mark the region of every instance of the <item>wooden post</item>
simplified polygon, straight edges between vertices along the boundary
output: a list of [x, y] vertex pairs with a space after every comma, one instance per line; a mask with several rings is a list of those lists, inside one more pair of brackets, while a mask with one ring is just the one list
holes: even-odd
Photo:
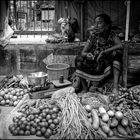
[[126, 19], [126, 23], [125, 36], [125, 41], [128, 41], [129, 28], [130, 14], [130, 0], [128, 0], [126, 1], [127, 7]]
[[80, 36], [81, 41], [83, 41], [83, 11], [84, 7], [83, 9], [83, 3], [81, 3], [80, 6], [80, 24], [81, 24], [80, 28], [81, 26], [80, 31], [81, 31]]
[[127, 0], [126, 3], [127, 8], [126, 17], [126, 24], [125, 35], [125, 39], [126, 43], [124, 45], [123, 60], [123, 83], [125, 88], [127, 88], [127, 81], [128, 67], [128, 52], [129, 46], [127, 42], [128, 40], [129, 28], [130, 14], [130, 0]]
[[129, 47], [128, 43], [126, 43], [124, 44], [123, 57], [123, 85], [126, 89], [127, 87], [127, 80], [128, 66], [128, 47]]

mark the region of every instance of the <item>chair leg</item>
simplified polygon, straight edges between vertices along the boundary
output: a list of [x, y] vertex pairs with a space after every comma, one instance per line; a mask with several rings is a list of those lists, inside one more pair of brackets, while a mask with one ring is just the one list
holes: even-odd
[[97, 90], [99, 83], [100, 82], [96, 82], [92, 81], [91, 82], [89, 89], [90, 92], [95, 92]]

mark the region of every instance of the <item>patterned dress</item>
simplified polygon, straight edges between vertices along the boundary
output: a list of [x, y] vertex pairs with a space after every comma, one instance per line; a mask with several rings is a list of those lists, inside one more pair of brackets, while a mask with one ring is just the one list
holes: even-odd
[[115, 38], [117, 37], [115, 33], [112, 31], [111, 30], [108, 36], [109, 37], [103, 37], [99, 36], [96, 34], [91, 35], [88, 40], [90, 47], [88, 51], [89, 52], [90, 52], [94, 55], [94, 59], [92, 60], [88, 60], [86, 57], [81, 55], [76, 57], [75, 62], [75, 64], [76, 68], [88, 74], [97, 75], [103, 75], [107, 73], [105, 72], [111, 71], [111, 67], [113, 66], [119, 69], [121, 69], [120, 68], [122, 61], [122, 51], [118, 49], [119, 50], [112, 51], [108, 53], [103, 55], [99, 61], [98, 63], [96, 60], [100, 52], [109, 48], [113, 47], [115, 44]]

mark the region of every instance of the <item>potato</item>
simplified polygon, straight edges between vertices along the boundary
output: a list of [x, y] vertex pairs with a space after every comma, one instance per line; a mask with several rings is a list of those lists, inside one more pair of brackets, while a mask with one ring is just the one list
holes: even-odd
[[121, 111], [117, 111], [116, 113], [115, 111], [115, 117], [119, 120], [121, 120], [123, 117], [123, 113]]
[[110, 137], [113, 137], [114, 135], [114, 133], [111, 129], [108, 133], [109, 138]]
[[111, 127], [113, 128], [118, 126], [118, 120], [116, 118], [112, 118], [112, 120], [110, 126]]
[[126, 127], [127, 125], [128, 127], [129, 121], [126, 117], [123, 117], [123, 119], [121, 121], [122, 126]]
[[128, 135], [126, 130], [120, 125], [118, 125], [117, 127], [117, 131], [120, 132], [118, 133], [124, 136], [127, 136]]
[[110, 117], [113, 117], [115, 113], [113, 112], [115, 111], [110, 110], [107, 112]]
[[101, 116], [106, 113], [106, 111], [104, 107], [102, 106], [100, 106], [98, 112], [99, 110], [99, 112]]
[[109, 115], [106, 113], [102, 115], [102, 119], [104, 122], [108, 122], [109, 118]]

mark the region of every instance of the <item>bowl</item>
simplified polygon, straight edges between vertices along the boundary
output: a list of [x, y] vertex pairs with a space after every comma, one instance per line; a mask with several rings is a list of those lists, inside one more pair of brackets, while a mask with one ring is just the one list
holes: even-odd
[[43, 72], [36, 72], [34, 73], [30, 73], [27, 77], [29, 85], [33, 86], [37, 86], [42, 87], [43, 85], [43, 88], [48, 80], [48, 74]]

